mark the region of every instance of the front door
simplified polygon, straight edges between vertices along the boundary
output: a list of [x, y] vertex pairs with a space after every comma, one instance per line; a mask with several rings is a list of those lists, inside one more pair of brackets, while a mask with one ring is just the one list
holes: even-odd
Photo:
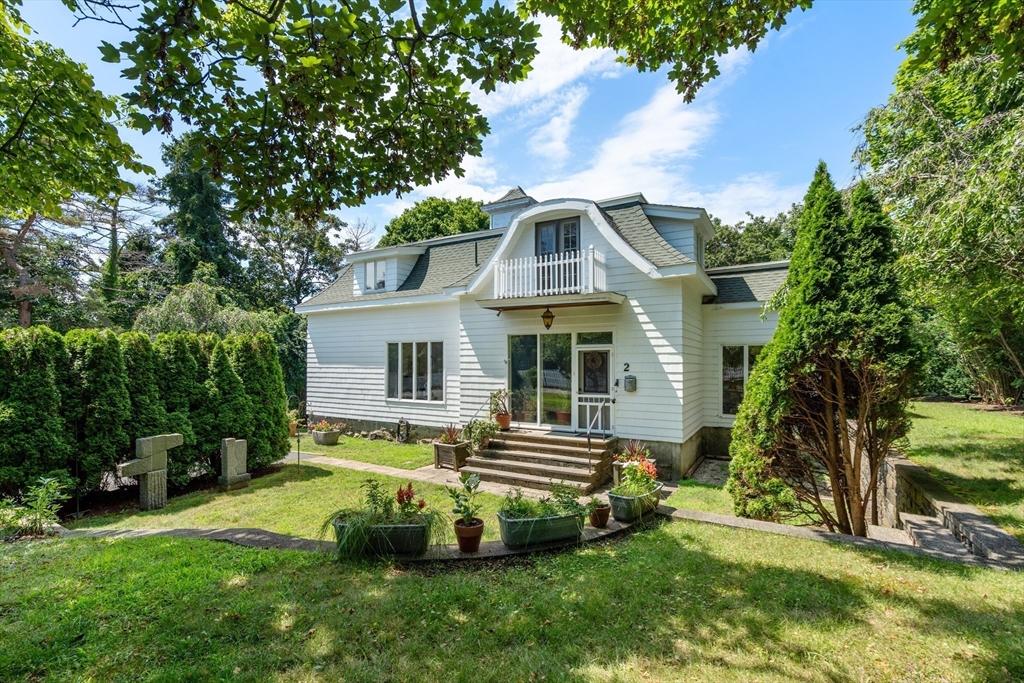
[[578, 348], [578, 375], [576, 400], [577, 428], [581, 433], [589, 431], [608, 434], [612, 433], [612, 409], [613, 401], [611, 379], [611, 348]]

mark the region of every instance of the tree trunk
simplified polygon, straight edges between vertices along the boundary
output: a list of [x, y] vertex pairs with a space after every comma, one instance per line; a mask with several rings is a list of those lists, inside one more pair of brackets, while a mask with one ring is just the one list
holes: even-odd
[[9, 267], [17, 273], [18, 277], [17, 299], [19, 300], [19, 326], [26, 328], [31, 326], [31, 300], [27, 298], [29, 282], [29, 274], [26, 268], [17, 262], [17, 251], [26, 238], [37, 217], [37, 213], [31, 213], [15, 235], [10, 245], [3, 245], [2, 250], [4, 259]]

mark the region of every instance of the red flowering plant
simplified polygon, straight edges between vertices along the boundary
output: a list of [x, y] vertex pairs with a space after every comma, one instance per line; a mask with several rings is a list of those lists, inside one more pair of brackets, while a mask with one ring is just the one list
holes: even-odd
[[325, 419], [321, 419], [320, 421], [309, 424], [308, 429], [311, 431], [326, 432], [343, 430], [345, 427], [345, 423], [332, 423]]
[[657, 485], [657, 470], [655, 464], [649, 459], [650, 451], [639, 441], [633, 440], [628, 442], [623, 452], [615, 456], [616, 461], [623, 464], [620, 484], [610, 492], [622, 496], [641, 496], [654, 490]]
[[399, 514], [405, 516], [412, 516], [417, 514], [426, 508], [426, 501], [422, 498], [415, 500], [416, 494], [410, 481], [406, 487], [399, 487], [396, 496]]

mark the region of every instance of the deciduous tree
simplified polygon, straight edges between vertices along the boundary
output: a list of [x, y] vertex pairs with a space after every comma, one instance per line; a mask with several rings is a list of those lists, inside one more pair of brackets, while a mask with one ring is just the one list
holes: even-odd
[[384, 247], [487, 229], [489, 225], [489, 217], [480, 207], [480, 203], [471, 199], [459, 198], [454, 200], [435, 197], [430, 197], [419, 202], [390, 221], [385, 227], [385, 233], [376, 246]]

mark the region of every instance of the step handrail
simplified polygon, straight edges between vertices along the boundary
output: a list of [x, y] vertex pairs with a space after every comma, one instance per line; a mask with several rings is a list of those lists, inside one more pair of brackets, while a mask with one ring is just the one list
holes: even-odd
[[599, 405], [598, 403], [598, 409], [591, 419], [586, 432], [588, 453], [588, 464], [592, 469], [592, 456], [591, 433], [595, 420], [596, 422], [597, 417], [601, 415], [604, 407], [611, 404], [607, 399], [603, 399]]

